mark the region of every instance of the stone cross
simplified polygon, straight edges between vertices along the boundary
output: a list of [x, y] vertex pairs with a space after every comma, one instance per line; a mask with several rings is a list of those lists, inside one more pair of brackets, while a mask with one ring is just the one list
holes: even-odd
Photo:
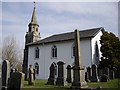
[[8, 80], [10, 76], [10, 68], [9, 61], [8, 60], [4, 60], [2, 63], [2, 90], [7, 90]]
[[75, 88], [79, 88], [86, 87], [85, 74], [84, 68], [83, 68], [81, 60], [80, 51], [80, 40], [79, 31], [77, 30], [75, 30], [74, 34], [75, 38], [75, 42], [74, 40], [75, 46], [75, 62], [74, 60], [75, 65], [73, 67], [73, 79], [72, 86], [70, 87]]
[[52, 63], [50, 67], [50, 73], [47, 84], [54, 85], [55, 85], [56, 79], [56, 77], [57, 67], [55, 63]]
[[28, 84], [30, 85], [34, 85], [34, 71], [32, 67], [32, 65], [30, 65], [29, 70], [29, 77]]
[[97, 70], [97, 66], [95, 64], [93, 65], [92, 66], [92, 73], [91, 82], [98, 82], [99, 81], [98, 76]]
[[67, 77], [66, 81], [69, 83], [73, 82], [72, 81], [71, 74], [71, 70], [72, 68], [69, 64], [66, 69], [67, 69]]
[[60, 61], [57, 63], [58, 67], [58, 77], [57, 78], [56, 85], [60, 86], [64, 86], [65, 85], [64, 76], [64, 65], [65, 63], [61, 61]]

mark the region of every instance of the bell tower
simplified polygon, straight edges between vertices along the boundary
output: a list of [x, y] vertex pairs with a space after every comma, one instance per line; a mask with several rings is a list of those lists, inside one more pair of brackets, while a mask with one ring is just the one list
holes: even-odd
[[40, 40], [40, 34], [38, 30], [39, 26], [37, 22], [36, 11], [36, 4], [34, 1], [34, 9], [32, 15], [31, 21], [28, 26], [28, 32], [26, 33], [25, 40], [25, 44], [26, 44], [38, 41]]
[[27, 75], [28, 77], [27, 73], [28, 75], [28, 56], [29, 50], [28, 52], [29, 49], [28, 44], [31, 43], [35, 42], [40, 40], [41, 36], [40, 38], [40, 34], [38, 30], [39, 26], [37, 22], [36, 13], [36, 4], [34, 1], [34, 10], [33, 11], [31, 20], [28, 26], [28, 32], [26, 32], [25, 39], [25, 44], [24, 55], [22, 69], [23, 73], [25, 73], [25, 80], [27, 80]]

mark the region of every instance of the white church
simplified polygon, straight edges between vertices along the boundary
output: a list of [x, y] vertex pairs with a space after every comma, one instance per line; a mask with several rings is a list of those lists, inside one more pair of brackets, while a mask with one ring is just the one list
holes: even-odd
[[[66, 71], [67, 73], [66, 67], [69, 65], [73, 66], [74, 64], [74, 49], [75, 51], [74, 44], [74, 30], [73, 30], [70, 32], [63, 33], [57, 34], [41, 39], [40, 34], [38, 28], [39, 28], [39, 24], [37, 22], [36, 12], [36, 8], [34, 5], [34, 8], [32, 16], [31, 21], [28, 26], [28, 32], [26, 33], [25, 40], [24, 58], [23, 63], [23, 71], [26, 75], [30, 64], [31, 65], [37, 70], [37, 79], [48, 79], [49, 75], [49, 69], [51, 64], [54, 63], [55, 63], [57, 67], [57, 62], [61, 61], [65, 63], [64, 66], [64, 74], [66, 79]], [[100, 46], [100, 38], [102, 34], [102, 31], [104, 31], [104, 28], [100, 27], [96, 28], [93, 28], [85, 30], [80, 30], [80, 51], [82, 63], [85, 68], [94, 64], [98, 65], [101, 57]]]

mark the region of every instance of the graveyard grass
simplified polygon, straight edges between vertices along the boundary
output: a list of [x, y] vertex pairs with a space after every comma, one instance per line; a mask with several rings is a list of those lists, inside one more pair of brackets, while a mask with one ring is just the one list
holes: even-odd
[[[32, 90], [36, 88], [40, 88], [42, 90], [48, 90], [46, 89], [53, 90], [68, 90], [66, 89], [70, 88], [71, 84], [69, 84], [63, 87], [61, 87], [50, 85], [46, 85], [47, 81], [48, 80], [37, 80], [36, 79], [35, 84], [34, 86], [29, 86], [27, 81], [24, 81], [24, 87], [25, 89], [29, 88], [29, 90]], [[116, 89], [120, 88], [120, 79], [113, 79], [115, 80], [110, 80], [107, 82], [93, 82], [95, 83], [92, 82], [88, 83], [88, 86], [91, 87], [96, 87], [109, 88], [107, 89], [112, 88], [114, 89], [115, 87]]]

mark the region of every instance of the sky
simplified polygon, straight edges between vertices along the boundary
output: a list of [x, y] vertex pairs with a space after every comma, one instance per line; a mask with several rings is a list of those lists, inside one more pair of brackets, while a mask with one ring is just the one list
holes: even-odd
[[[49, 2], [46, 0], [43, 2], [37, 2], [36, 5], [37, 20], [39, 25], [39, 32], [41, 33], [41, 37], [44, 38], [50, 36], [54, 34], [58, 34], [63, 33], [74, 31], [75, 29], [82, 30], [99, 27], [103, 27], [106, 31], [112, 32], [117, 35], [118, 35], [118, 0], [109, 0], [112, 1], [114, 2], [107, 2], [108, 0], [104, 0], [104, 2], [77, 2], [79, 1], [73, 2]], [[2, 21], [2, 24], [0, 24], [0, 29], [2, 26], [2, 31], [0, 34], [2, 34], [2, 38], [4, 39], [4, 37], [9, 36], [14, 36], [19, 43], [20, 46], [24, 48], [25, 35], [28, 30], [28, 24], [30, 23], [32, 15], [34, 5], [33, 2], [24, 2], [17, 2], [18, 0], [16, 2], [13, 0], [8, 2], [8, 0], [4, 0], [4, 2], [0, 3], [0, 7], [2, 7], [0, 17], [0, 21]], [[32, 1], [34, 0], [29, 0]], [[55, 0], [51, 0], [53, 1]], [[73, 0], [69, 0], [71, 1]], [[96, 1], [98, 0], [94, 0]]]

